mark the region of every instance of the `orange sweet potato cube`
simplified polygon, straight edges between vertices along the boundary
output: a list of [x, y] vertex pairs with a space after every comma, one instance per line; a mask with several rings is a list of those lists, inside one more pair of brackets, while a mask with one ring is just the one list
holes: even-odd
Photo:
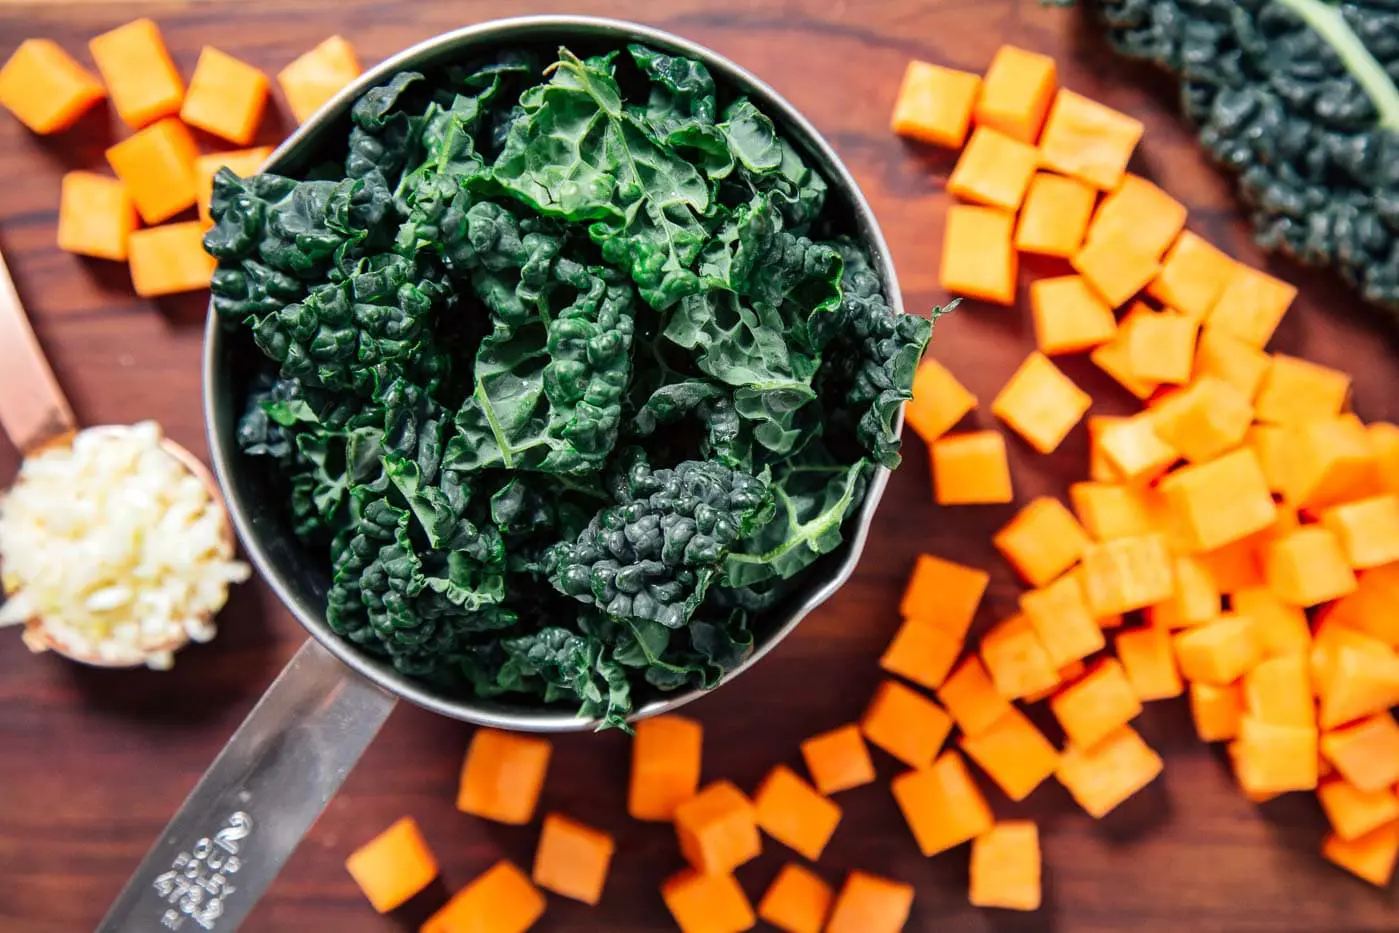
[[937, 690], [937, 696], [960, 729], [966, 734], [974, 736], [983, 733], [1012, 708], [1009, 701], [999, 693], [979, 656], [973, 655], [964, 660]]
[[114, 172], [124, 185], [142, 219], [149, 224], [157, 224], [194, 205], [197, 195], [194, 172], [194, 163], [199, 154], [197, 144], [190, 132], [177, 118], [166, 118], [111, 146], [105, 155]]
[[1296, 606], [1309, 607], [1347, 595], [1357, 589], [1357, 580], [1346, 559], [1336, 535], [1324, 527], [1311, 526], [1300, 528], [1269, 543], [1263, 552], [1265, 577], [1270, 588], [1285, 602]]
[[1173, 561], [1175, 588], [1173, 595], [1164, 601], [1149, 606], [1146, 611], [1147, 622], [1156, 627], [1171, 630], [1207, 623], [1218, 617], [1221, 611], [1221, 594], [1210, 572], [1199, 560], [1189, 556], [1174, 556]]
[[1184, 227], [1187, 211], [1184, 205], [1153, 183], [1129, 172], [1123, 177], [1119, 186], [1107, 196], [1099, 207], [1087, 232], [1087, 241], [1105, 241], [1144, 256], [1159, 258], [1176, 239]]
[[1232, 385], [1214, 376], [1202, 375], [1192, 384], [1159, 403], [1151, 409], [1151, 419], [1156, 434], [1191, 463], [1202, 463], [1216, 458], [1242, 444], [1254, 417], [1254, 410], [1246, 397]]
[[1358, 575], [1358, 586], [1355, 592], [1339, 601], [1329, 608], [1327, 616], [1328, 622], [1333, 620], [1365, 633], [1391, 647], [1399, 647], [1399, 615], [1392, 611], [1394, 606], [1399, 605], [1399, 565], [1386, 565], [1364, 571]]
[[505, 824], [524, 825], [531, 821], [544, 782], [552, 751], [552, 744], [548, 739], [478, 727], [472, 738], [462, 768], [457, 807], [461, 811]]
[[1150, 534], [1155, 532], [1143, 490], [1117, 483], [1093, 482], [1079, 482], [1069, 486], [1069, 495], [1075, 514], [1095, 540], [1102, 541]]
[[1115, 639], [1116, 654], [1134, 694], [1142, 702], [1178, 697], [1185, 691], [1177, 664], [1170, 635], [1154, 625], [1120, 632]]
[[1074, 516], [1059, 500], [1049, 497], [1038, 497], [1030, 502], [1005, 526], [993, 536], [993, 544], [1010, 562], [1024, 579], [1033, 586], [1043, 586], [1062, 574], [1076, 563], [1091, 542], [1087, 533]]
[[962, 844], [989, 830], [994, 823], [990, 809], [971, 777], [959, 753], [951, 749], [945, 752], [928, 768], [910, 771], [893, 778], [891, 789], [922, 854], [930, 856]]
[[60, 132], [69, 128], [83, 115], [107, 95], [103, 84], [52, 40], [34, 38], [23, 41], [0, 69], [0, 105], [9, 110], [34, 133], [44, 135]]
[[796, 863], [787, 863], [782, 869], [767, 890], [758, 906], [758, 916], [767, 923], [787, 933], [821, 933], [829, 914], [834, 895], [829, 885], [813, 872]]
[[186, 126], [174, 117], [168, 117], [121, 141], [106, 151], [106, 160], [126, 188], [143, 220], [149, 224], [159, 224], [188, 207], [193, 207], [197, 194], [194, 188], [194, 159], [199, 158], [199, 148]]
[[929, 689], [935, 689], [943, 682], [955, 663], [962, 649], [962, 642], [944, 630], [917, 617], [912, 617], [903, 622], [880, 659], [880, 668], [903, 677]]
[[1070, 741], [1084, 747], [1092, 746], [1140, 714], [1142, 707], [1122, 665], [1117, 660], [1107, 659], [1098, 663], [1079, 680], [1050, 699], [1050, 708]]
[[1245, 709], [1249, 716], [1262, 723], [1316, 729], [1317, 712], [1313, 697], [1309, 663], [1306, 655], [1292, 654], [1264, 659], [1244, 675], [1242, 685]]
[[930, 451], [936, 502], [941, 505], [1001, 504], [1013, 501], [1013, 492], [1004, 438], [999, 432], [987, 430], [945, 436], [932, 443]]
[[1040, 453], [1049, 453], [1056, 449], [1072, 428], [1081, 420], [1091, 405], [1092, 399], [1068, 378], [1043, 353], [1031, 352], [993, 401], [992, 412], [1014, 430]]
[[1205, 320], [1233, 276], [1235, 265], [1234, 260], [1195, 233], [1184, 230], [1167, 253], [1157, 277], [1146, 287], [1148, 294], [1191, 319], [1199, 322]]
[[140, 297], [154, 297], [208, 288], [217, 263], [203, 248], [203, 226], [196, 220], [131, 231], [127, 241], [128, 263], [134, 290]]
[[270, 81], [261, 70], [210, 46], [205, 46], [202, 50], [179, 114], [183, 122], [237, 145], [246, 146], [253, 141], [263, 117], [270, 90]]
[[1054, 689], [1059, 683], [1058, 671], [1034, 626], [1021, 614], [1001, 622], [983, 637], [980, 644], [981, 658], [999, 694], [1008, 700], [1018, 699], [1041, 691]]
[[1030, 287], [1030, 298], [1037, 348], [1046, 355], [1054, 355], [1081, 352], [1112, 340], [1116, 334], [1117, 324], [1111, 308], [1092, 290], [1081, 276], [1071, 275], [1034, 281]]
[[1399, 426], [1389, 422], [1373, 422], [1367, 425], [1367, 434], [1376, 460], [1380, 488], [1384, 491], [1399, 494]]
[[973, 841], [970, 868], [970, 901], [974, 906], [1029, 911], [1038, 910], [1042, 902], [1041, 881], [1041, 856], [1037, 826], [1031, 821], [1003, 821]]
[[1091, 747], [1085, 748], [1071, 742], [1062, 753], [1056, 776], [1083, 809], [1095, 818], [1101, 818], [1154, 780], [1163, 770], [1163, 761], [1131, 727], [1124, 725]]
[[1190, 708], [1198, 737], [1205, 742], [1229, 741], [1237, 738], [1243, 713], [1242, 689], [1236, 684], [1222, 686], [1201, 682], [1194, 682], [1189, 687]]
[[1230, 333], [1216, 328], [1204, 328], [1197, 341], [1193, 375], [1198, 379], [1211, 377], [1230, 384], [1250, 405], [1257, 396], [1272, 365], [1272, 357]]
[[1070, 260], [1071, 265], [1112, 308], [1122, 307], [1135, 295], [1144, 289], [1158, 273], [1160, 267], [1157, 258], [1148, 253], [1126, 245], [1118, 240], [1092, 238], [1091, 232], [1083, 247]]
[[1318, 734], [1315, 724], [1301, 726], [1267, 723], [1245, 712], [1240, 723], [1239, 735], [1232, 749], [1236, 772], [1241, 787], [1251, 796], [1264, 796], [1300, 790], [1314, 790], [1318, 782]]
[[945, 217], [943, 242], [939, 273], [939, 284], [951, 293], [1007, 306], [1014, 304], [1018, 269], [1018, 256], [1012, 244], [1015, 214], [997, 208], [973, 205], [955, 204], [948, 208]]
[[427, 933], [458, 933], [462, 931], [490, 930], [494, 933], [525, 933], [545, 911], [546, 900], [523, 872], [509, 860], [501, 860], [457, 893], [420, 928]]
[[1378, 887], [1387, 887], [1393, 875], [1395, 865], [1399, 858], [1399, 820], [1394, 820], [1354, 840], [1346, 841], [1333, 834], [1325, 839], [1322, 849], [1323, 857], [1352, 874]]
[[1301, 608], [1284, 603], [1265, 585], [1243, 587], [1230, 595], [1233, 610], [1236, 615], [1249, 618], [1253, 623], [1253, 631], [1261, 646], [1265, 657], [1273, 657], [1296, 654], [1305, 656], [1311, 648], [1311, 634], [1305, 613]]
[[1090, 353], [1089, 358], [1099, 368], [1140, 401], [1149, 399], [1157, 390], [1158, 384], [1138, 377], [1132, 368], [1130, 357], [1131, 333], [1138, 320], [1155, 312], [1141, 302], [1134, 302], [1119, 322], [1114, 338], [1097, 346]]
[[185, 88], [179, 72], [170, 56], [158, 26], [149, 18], [140, 18], [95, 37], [89, 41], [89, 50], [106, 86], [117, 114], [131, 129], [139, 129], [156, 120], [178, 113], [184, 98]]
[[1321, 740], [1321, 751], [1334, 766], [1341, 776], [1361, 790], [1373, 791], [1399, 784], [1399, 726], [1390, 712], [1386, 711], [1345, 727], [1323, 733]]
[[1066, 574], [1046, 586], [1021, 593], [1020, 608], [1037, 635], [1051, 665], [1056, 669], [1086, 657], [1105, 647], [1105, 639], [1095, 614], [1086, 601], [1083, 584], [1076, 574]]
[[345, 867], [377, 912], [386, 913], [403, 904], [437, 878], [438, 868], [436, 860], [423, 838], [416, 822], [410, 817], [404, 817], [353, 852], [346, 860]]
[[754, 795], [757, 824], [768, 835], [814, 862], [818, 860], [841, 819], [842, 812], [839, 806], [822, 795], [785, 765], [777, 765], [766, 776]]
[[544, 818], [533, 867], [532, 877], [535, 884], [554, 893], [595, 906], [599, 902], [607, 878], [616, 843], [611, 835], [556, 813], [549, 813]]
[[1160, 436], [1155, 429], [1154, 412], [1148, 410], [1107, 427], [1100, 438], [1100, 445], [1105, 456], [1123, 480], [1133, 483], [1146, 483], [1158, 477], [1180, 459], [1181, 453]]
[[663, 901], [682, 933], [741, 933], [752, 928], [756, 921], [751, 905], [739, 883], [730, 874], [706, 874], [690, 868], [686, 868], [667, 879], [661, 887]]
[[277, 79], [292, 113], [298, 122], [303, 123], [345, 87], [359, 77], [361, 69], [355, 50], [343, 37], [335, 35], [291, 62], [277, 74]]
[[1251, 345], [1261, 349], [1268, 343], [1296, 295], [1296, 287], [1247, 266], [1235, 263], [1230, 276], [1205, 320], [1206, 326], [1228, 331]]
[[906, 405], [905, 414], [907, 422], [926, 443], [930, 443], [949, 431], [977, 406], [977, 400], [942, 363], [928, 357], [918, 368], [914, 375], [912, 400]]
[[117, 261], [127, 260], [129, 235], [140, 225], [132, 201], [121, 181], [86, 171], [74, 171], [64, 175], [61, 186], [57, 241], [59, 248], [72, 253]]
[[1092, 215], [1097, 194], [1096, 190], [1082, 181], [1046, 172], [1039, 172], [1032, 178], [1020, 211], [1015, 233], [1014, 247], [1021, 252], [1058, 257], [1066, 259], [1078, 252]]
[[853, 870], [847, 877], [832, 909], [825, 933], [899, 933], [906, 924], [914, 897], [914, 889], [911, 885]]
[[1259, 421], [1280, 424], [1294, 424], [1338, 416], [1350, 394], [1351, 378], [1348, 374], [1313, 362], [1282, 354], [1273, 354], [1256, 399], [1256, 414]]
[[1293, 426], [1286, 450], [1284, 499], [1295, 508], [1316, 509], [1381, 493], [1378, 471], [1378, 462], [1364, 427], [1354, 415], [1347, 414], [1334, 418], [1321, 418]]
[[1159, 488], [1171, 510], [1194, 545], [1201, 551], [1213, 551], [1272, 526], [1276, 519], [1277, 510], [1255, 453], [1250, 448], [1241, 448], [1209, 462], [1182, 467], [1163, 479]]
[[801, 743], [801, 751], [814, 784], [821, 793], [827, 795], [873, 782], [876, 776], [871, 758], [858, 726], [850, 724], [814, 736]]
[[[1332, 728], [1385, 710], [1399, 703], [1399, 655], [1371, 640], [1370, 644], [1338, 643], [1315, 666], [1320, 681], [1315, 685], [1321, 699], [1319, 721], [1322, 728]], [[1363, 637], [1356, 633], [1357, 640]]]
[[877, 689], [861, 722], [861, 729], [866, 739], [912, 768], [927, 767], [934, 760], [951, 731], [953, 722], [946, 711], [917, 692], [895, 681], [886, 680]]
[[960, 148], [965, 141], [973, 110], [982, 82], [980, 75], [914, 60], [909, 62], [898, 95], [891, 122], [893, 131], [899, 135], [950, 148]]
[[694, 868], [706, 874], [723, 875], [761, 854], [756, 807], [732, 782], [721, 780], [707, 785], [694, 796], [676, 807], [674, 823], [681, 853]]
[[1126, 537], [1089, 545], [1083, 553], [1084, 591], [1088, 609], [1097, 617], [1126, 612], [1151, 606], [1170, 598], [1176, 592], [1173, 562], [1161, 533], [1136, 537]]
[[1093, 415], [1087, 418], [1086, 423], [1089, 440], [1088, 479], [1096, 483], [1119, 483], [1123, 481], [1122, 476], [1102, 448], [1102, 437], [1109, 429], [1128, 420], [1126, 416]]
[[979, 125], [973, 132], [946, 184], [947, 191], [962, 199], [1015, 212], [1022, 202], [1036, 169], [1037, 153], [1034, 146], [1017, 140], [989, 127]]
[[962, 736], [958, 744], [1013, 801], [1023, 800], [1046, 779], [1053, 775], [1059, 759], [1059, 754], [1038, 729], [1017, 709], [1012, 708], [988, 729], [976, 736]]
[[1007, 44], [999, 48], [986, 72], [981, 92], [974, 109], [974, 118], [977, 124], [992, 127], [1017, 140], [1033, 145], [1037, 140], [1057, 87], [1055, 62], [1051, 56], [1036, 53]]
[[1142, 122], [1067, 89], [1060, 89], [1052, 105], [1039, 142], [1041, 164], [1060, 173], [1083, 180], [1102, 190], [1113, 190], [1121, 182], [1128, 162], [1144, 131]]
[[901, 614], [908, 619], [917, 619], [941, 629], [960, 642], [965, 638], [989, 581], [989, 572], [923, 553], [918, 558], [900, 604]]
[[1193, 370], [1199, 326], [1195, 321], [1172, 311], [1143, 314], [1135, 324], [1128, 341], [1129, 362], [1135, 377], [1160, 384], [1182, 384], [1189, 381]]
[[667, 822], [673, 819], [676, 807], [694, 796], [697, 791], [700, 777], [703, 730], [700, 722], [675, 714], [666, 714], [642, 720], [635, 725], [628, 799], [628, 813], [632, 818], [644, 821]]
[[1321, 782], [1317, 789], [1317, 798], [1331, 825], [1334, 833], [1341, 840], [1352, 841], [1384, 825], [1399, 819], [1399, 795], [1388, 788], [1376, 791], [1362, 791], [1341, 778], [1333, 777]]
[[1253, 630], [1253, 621], [1245, 617], [1226, 615], [1214, 622], [1191, 628], [1174, 635], [1174, 642], [1178, 663], [1186, 680], [1224, 686], [1233, 683], [1259, 663], [1262, 659], [1262, 648]]
[[1399, 497], [1391, 493], [1358, 500], [1329, 508], [1321, 513], [1321, 524], [1334, 534], [1351, 567], [1358, 570], [1372, 568], [1399, 561]]

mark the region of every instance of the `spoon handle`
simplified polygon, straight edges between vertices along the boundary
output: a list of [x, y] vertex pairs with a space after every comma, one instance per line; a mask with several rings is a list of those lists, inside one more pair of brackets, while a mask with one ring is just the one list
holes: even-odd
[[0, 254], [0, 424], [14, 445], [23, 453], [27, 453], [61, 435], [75, 430], [76, 422], [70, 406], [45, 357], [30, 324], [3, 259]]

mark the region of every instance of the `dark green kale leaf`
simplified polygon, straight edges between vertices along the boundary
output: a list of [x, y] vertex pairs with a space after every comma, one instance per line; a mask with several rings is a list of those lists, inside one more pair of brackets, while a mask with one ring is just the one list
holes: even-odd
[[[615, 444], [620, 425], [622, 397], [629, 378], [634, 308], [633, 290], [613, 271], [602, 267], [586, 268], [567, 259], [553, 264], [555, 283], [573, 288], [577, 297], [554, 315], [543, 308], [532, 317], [497, 314], [493, 331], [482, 340], [475, 361], [474, 389], [456, 415], [458, 431], [447, 453], [454, 468], [473, 471], [494, 467], [555, 473], [584, 473], [598, 470]], [[510, 293], [498, 292], [502, 306], [518, 303], [518, 289]]]
[[1237, 176], [1238, 192], [1251, 213], [1257, 243], [1307, 264], [1332, 267], [1370, 302], [1399, 310], [1399, 38], [1399, 11], [1390, 0], [1103, 0], [1094, 6], [1105, 27], [1108, 42], [1123, 55], [1151, 61], [1179, 76], [1182, 113], [1197, 127], [1201, 144], [1221, 165]]
[[730, 550], [771, 518], [772, 500], [765, 485], [758, 479], [711, 462], [687, 461], [672, 469], [653, 470], [642, 459], [631, 466], [616, 484], [618, 505], [601, 510], [575, 542], [561, 542], [552, 549], [547, 562], [550, 581], [559, 592], [599, 608], [615, 619], [657, 622], [671, 629], [683, 628], [699, 606]]
[[844, 258], [842, 321], [824, 380], [827, 392], [838, 396], [828, 403], [846, 419], [858, 414], [855, 433], [864, 451], [873, 460], [892, 469], [900, 464], [900, 438], [897, 421], [902, 404], [912, 397], [912, 378], [932, 333], [933, 324], [939, 316], [955, 307], [957, 302], [933, 309], [929, 318], [894, 312], [885, 299], [882, 282], [861, 250], [846, 241], [839, 244]]
[[775, 467], [769, 483], [776, 501], [776, 517], [730, 553], [724, 561], [724, 586], [732, 588], [750, 587], [773, 579], [791, 579], [843, 542], [842, 524], [863, 498], [872, 470], [870, 463], [863, 460], [848, 465], [829, 462], [830, 457], [814, 452], [805, 457]]
[[708, 236], [704, 222], [713, 209], [709, 187], [696, 167], [659, 143], [647, 122], [627, 110], [611, 70], [611, 57], [584, 62], [563, 49], [547, 83], [525, 91], [519, 102], [525, 114], [512, 125], [503, 150], [492, 168], [492, 177], [505, 191], [544, 215], [575, 221], [593, 221], [587, 230], [607, 261], [625, 267], [647, 303], [662, 309], [700, 288], [692, 267]]

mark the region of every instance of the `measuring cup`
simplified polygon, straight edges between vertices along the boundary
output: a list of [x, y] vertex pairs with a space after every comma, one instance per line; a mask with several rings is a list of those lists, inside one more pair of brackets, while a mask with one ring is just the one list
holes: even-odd
[[[0, 425], [21, 454], [28, 456], [56, 446], [70, 445], [78, 430], [74, 415], [38, 343], [4, 261], [0, 255]], [[180, 635], [158, 645], [117, 656], [100, 657], [84, 648], [68, 644], [36, 618], [25, 622], [24, 641], [34, 651], [50, 650], [79, 663], [104, 667], [133, 667], [142, 665], [153, 655], [177, 651], [188, 643], [189, 635], [182, 631]], [[208, 489], [213, 506], [220, 516], [221, 534], [232, 551], [233, 532], [214, 476], [197, 457], [170, 439], [162, 437], [160, 446]], [[126, 426], [113, 425], [85, 429], [84, 433], [128, 431]]]

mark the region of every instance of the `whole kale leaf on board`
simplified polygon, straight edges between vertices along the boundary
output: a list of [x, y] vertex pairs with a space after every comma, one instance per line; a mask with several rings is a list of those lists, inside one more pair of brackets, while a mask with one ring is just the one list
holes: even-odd
[[229, 326], [243, 330], [267, 359], [248, 396], [238, 442], [286, 488], [290, 527], [330, 565], [326, 620], [338, 635], [444, 692], [567, 702], [603, 725], [622, 725], [641, 691], [712, 685], [751, 654], [755, 633], [824, 556], [838, 547], [878, 465], [898, 465], [897, 415], [931, 331], [929, 319], [894, 313], [866, 253], [825, 217], [826, 183], [748, 98], [723, 98], [703, 64], [639, 47], [584, 60], [565, 50], [545, 69], [526, 53], [429, 76], [403, 72], [355, 103], [343, 162], [318, 167], [305, 178], [217, 176], [208, 249], [218, 260], [213, 305]]
[[1370, 302], [1399, 312], [1399, 4], [1389, 0], [1100, 0], [1095, 4], [1111, 45], [1122, 54], [1155, 62], [1180, 77], [1182, 113], [1199, 129], [1201, 143], [1217, 161], [1236, 174], [1239, 190], [1252, 215], [1256, 241], [1308, 264], [1332, 267]]

